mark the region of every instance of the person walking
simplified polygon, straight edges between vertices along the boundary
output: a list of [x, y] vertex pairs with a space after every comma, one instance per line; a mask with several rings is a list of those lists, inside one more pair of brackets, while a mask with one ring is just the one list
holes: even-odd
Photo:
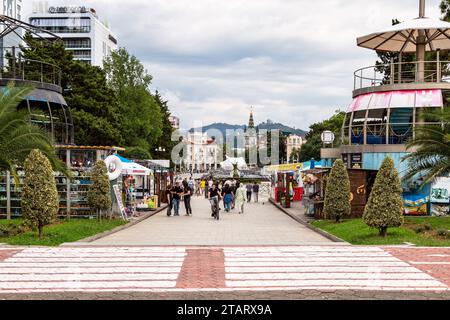
[[250, 183], [246, 185], [246, 190], [247, 202], [250, 203], [251, 201], [252, 192], [253, 188], [252, 183], [251, 185]]
[[200, 186], [202, 194], [206, 195], [205, 196], [206, 199], [207, 197], [206, 181], [203, 178], [200, 182]]
[[179, 209], [181, 197], [183, 193], [183, 189], [181, 188], [180, 183], [181, 182], [177, 181], [175, 186], [172, 191], [173, 197], [172, 201], [173, 205], [174, 212], [174, 216], [179, 216]]
[[242, 183], [242, 186], [239, 182], [236, 184], [235, 199], [235, 204], [239, 211], [239, 214], [243, 214], [244, 212], [244, 207], [246, 200], [246, 189]]
[[212, 216], [213, 217], [218, 220], [218, 216], [216, 214], [216, 209], [218, 213], [219, 209], [220, 211], [219, 202], [221, 195], [220, 191], [219, 191], [217, 186], [214, 183], [213, 186], [209, 189], [208, 194], [208, 198], [211, 204]]
[[258, 203], [259, 193], [259, 184], [254, 183], [256, 184], [253, 185], [253, 196], [255, 200], [256, 203]]
[[184, 182], [183, 185], [183, 197], [187, 216], [192, 216], [191, 199], [192, 194], [193, 196], [193, 188], [186, 182]]
[[172, 206], [173, 208], [173, 203], [172, 188], [170, 184], [168, 184], [166, 188], [165, 195], [168, 204], [167, 211], [167, 216], [171, 217]]
[[230, 212], [233, 199], [233, 191], [231, 187], [227, 184], [226, 183], [223, 189], [224, 203], [224, 207], [226, 212]]
[[201, 187], [201, 182], [202, 181], [198, 180], [196, 182], [196, 196], [201, 196], [201, 195], [203, 189]]

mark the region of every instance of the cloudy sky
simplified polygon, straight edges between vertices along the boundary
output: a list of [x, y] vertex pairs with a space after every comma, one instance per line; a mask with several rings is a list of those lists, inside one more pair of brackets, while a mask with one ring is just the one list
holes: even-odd
[[[351, 101], [351, 92], [353, 88], [353, 72], [358, 68], [373, 65], [377, 57], [372, 51], [356, 47], [356, 37], [389, 27], [392, 17], [404, 21], [418, 16], [418, 0], [251, 0], [50, 0], [48, 5], [83, 5], [95, 8], [101, 20], [107, 20], [122, 46], [135, 55], [143, 62], [154, 78], [151, 90], [158, 89], [169, 101], [172, 113], [180, 117], [182, 128], [190, 128], [200, 120], [205, 124], [224, 122], [240, 124], [247, 122], [250, 106], [254, 106], [255, 119], [257, 123], [270, 119], [306, 130], [310, 124], [328, 118], [338, 109], [345, 109]], [[439, 6], [440, 0], [427, 0], [427, 17], [440, 17]], [[24, 0], [24, 17], [31, 11], [31, 0]]]

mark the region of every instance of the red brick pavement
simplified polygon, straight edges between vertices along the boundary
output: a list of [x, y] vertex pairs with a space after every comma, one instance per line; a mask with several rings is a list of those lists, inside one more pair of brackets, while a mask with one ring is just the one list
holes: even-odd
[[181, 271], [177, 280], [177, 288], [225, 288], [225, 262], [223, 249], [186, 249], [187, 256], [185, 258]]
[[383, 249], [396, 257], [410, 264], [414, 267], [422, 271], [427, 273], [433, 277], [449, 286], [450, 286], [450, 248], [385, 248]]
[[4, 261], [4, 260], [9, 258], [13, 256], [23, 250], [15, 250], [11, 249], [13, 250], [0, 250], [0, 262]]

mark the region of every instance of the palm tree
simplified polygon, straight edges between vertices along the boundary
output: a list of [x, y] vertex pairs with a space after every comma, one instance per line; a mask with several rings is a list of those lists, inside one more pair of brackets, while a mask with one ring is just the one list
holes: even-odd
[[29, 115], [27, 110], [18, 110], [17, 107], [32, 90], [30, 87], [15, 87], [11, 82], [7, 87], [0, 91], [0, 171], [11, 171], [17, 185], [18, 180], [16, 172], [16, 167], [22, 164], [33, 149], [38, 149], [46, 155], [55, 169], [67, 172], [61, 161], [57, 157], [52, 143], [52, 139], [46, 131], [29, 122]]
[[438, 177], [450, 176], [450, 108], [448, 107], [437, 112], [430, 112], [425, 115], [427, 121], [431, 121], [440, 124], [432, 125], [425, 125], [416, 128], [415, 137], [407, 146], [408, 150], [413, 148], [416, 149], [402, 160], [408, 160], [409, 168], [405, 177], [407, 179], [411, 179], [419, 173], [423, 178], [422, 186], [434, 182]]

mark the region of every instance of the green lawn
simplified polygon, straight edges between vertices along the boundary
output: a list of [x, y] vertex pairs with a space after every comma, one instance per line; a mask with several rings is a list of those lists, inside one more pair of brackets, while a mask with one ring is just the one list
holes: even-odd
[[[63, 220], [56, 224], [51, 225], [44, 228], [44, 238], [41, 240], [38, 239], [37, 231], [30, 231], [15, 236], [5, 237], [0, 237], [0, 243], [5, 243], [13, 245], [28, 245], [51, 246], [57, 246], [66, 242], [74, 242], [84, 238], [89, 237], [125, 224], [127, 222], [120, 220], [102, 220], [100, 223], [95, 220], [81, 219], [72, 219], [68, 221]], [[19, 219], [10, 221], [4, 220], [0, 220], [0, 226], [10, 224], [19, 225], [23, 222]]]
[[[436, 230], [441, 229], [450, 230], [450, 217], [426, 217], [422, 218], [406, 217], [404, 226], [397, 228], [389, 228], [387, 237], [383, 238], [378, 235], [378, 230], [369, 228], [361, 219], [344, 220], [342, 223], [337, 224], [332, 221], [316, 221], [311, 224], [352, 244], [359, 245], [395, 245], [407, 242], [413, 243], [418, 246], [450, 246], [450, 239], [436, 235]], [[416, 233], [413, 228], [424, 224], [429, 224], [432, 228], [432, 230]]]

